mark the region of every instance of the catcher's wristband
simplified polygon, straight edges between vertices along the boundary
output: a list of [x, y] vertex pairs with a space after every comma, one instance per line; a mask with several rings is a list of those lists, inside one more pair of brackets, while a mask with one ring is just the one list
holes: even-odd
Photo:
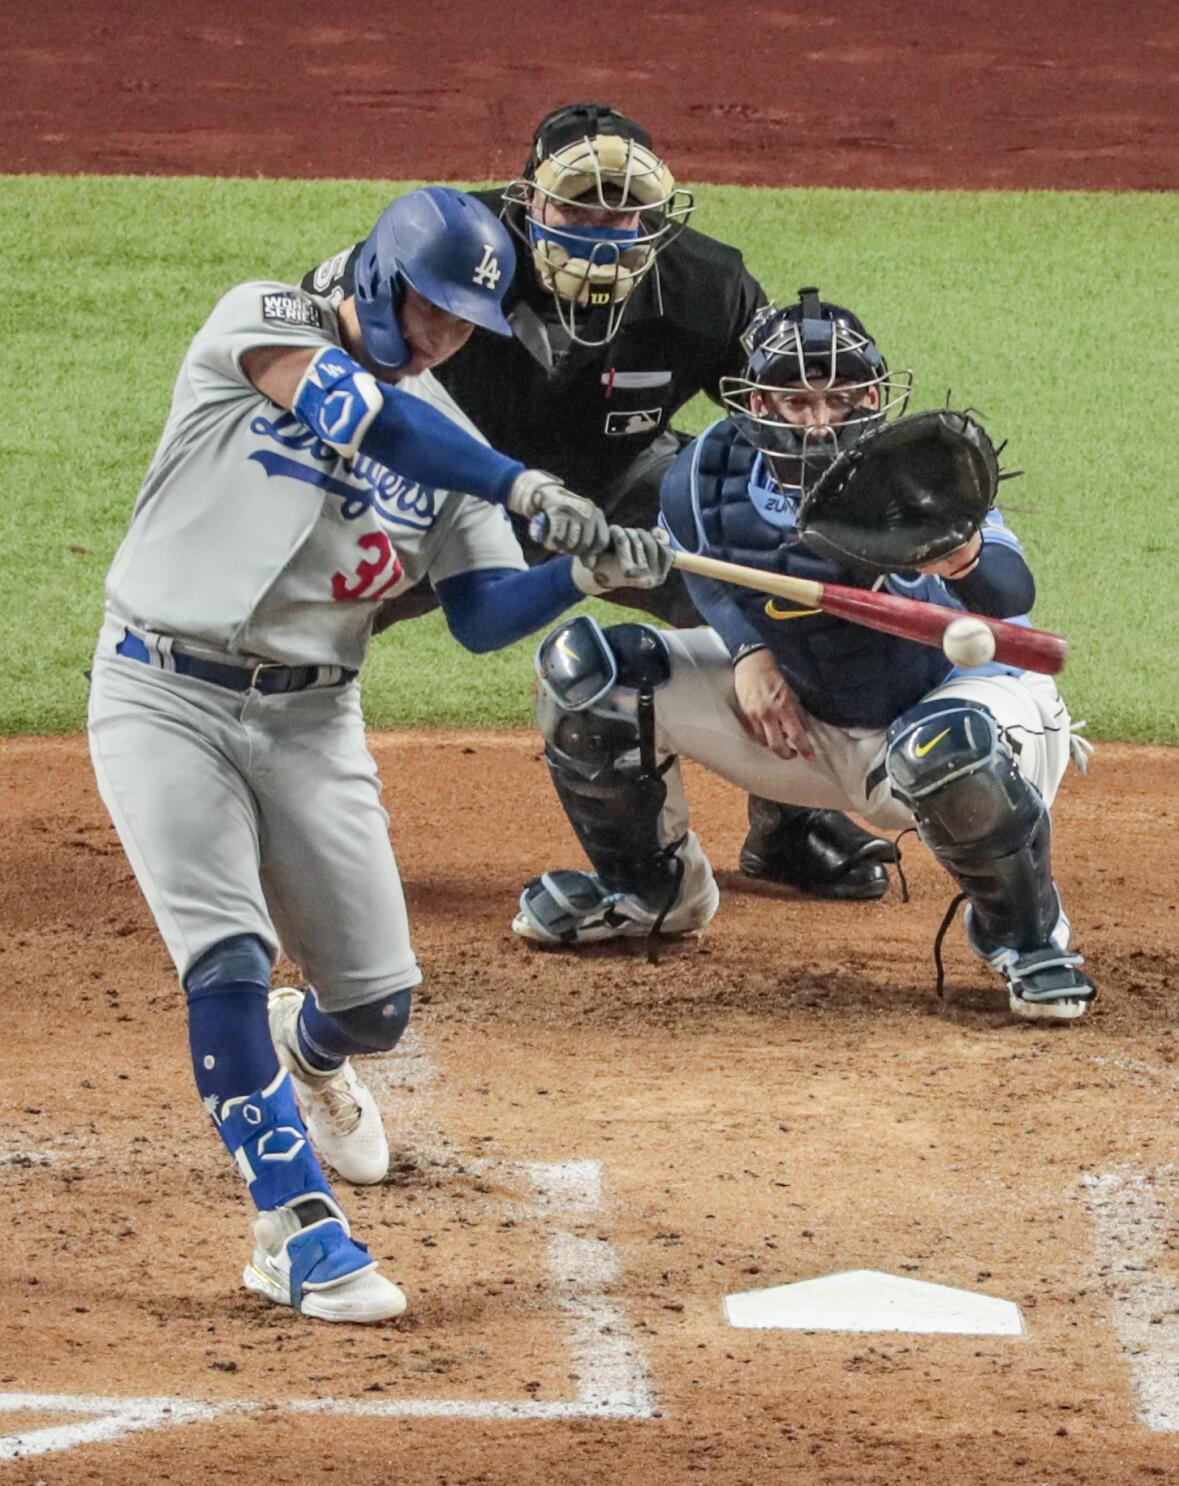
[[731, 662], [734, 667], [741, 661], [751, 654], [768, 649], [768, 645], [763, 642], [748, 642], [739, 646], [736, 650], [731, 653]]

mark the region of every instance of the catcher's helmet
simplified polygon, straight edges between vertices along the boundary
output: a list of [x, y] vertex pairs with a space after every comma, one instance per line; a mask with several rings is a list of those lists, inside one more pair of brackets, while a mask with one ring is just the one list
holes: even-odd
[[474, 197], [447, 187], [429, 186], [405, 194], [385, 209], [362, 247], [355, 266], [355, 299], [366, 351], [380, 364], [393, 370], [408, 364], [410, 355], [397, 316], [406, 282], [427, 300], [459, 318], [506, 337], [512, 333], [501, 306], [515, 270], [516, 256], [512, 240], [499, 219]]
[[[556, 110], [539, 123], [523, 176], [505, 187], [506, 220], [529, 247], [540, 284], [550, 292], [560, 321], [571, 339], [583, 345], [604, 345], [616, 335], [631, 292], [654, 265], [656, 257], [682, 229], [695, 206], [690, 193], [678, 188], [665, 162], [654, 151], [648, 131], [608, 104], [576, 103]], [[632, 226], [584, 222], [560, 224], [544, 221], [546, 203], [564, 209], [580, 207], [640, 216]]]
[[[721, 378], [720, 393], [748, 441], [761, 450], [778, 485], [803, 489], [860, 436], [906, 405], [912, 383], [911, 372], [891, 373], [882, 352], [857, 316], [843, 307], [821, 300], [816, 287], [801, 288], [798, 303], [782, 308], [770, 303], [757, 312], [741, 340], [748, 358], [743, 376]], [[804, 425], [791, 422], [774, 398], [785, 387], [818, 394], [836, 389], [851, 399], [846, 417], [839, 423]]]

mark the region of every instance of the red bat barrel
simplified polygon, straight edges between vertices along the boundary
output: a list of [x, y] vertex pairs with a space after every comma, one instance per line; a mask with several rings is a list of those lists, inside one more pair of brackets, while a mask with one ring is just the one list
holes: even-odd
[[997, 619], [884, 593], [824, 583], [818, 606], [825, 611], [884, 632], [938, 646], [948, 625], [957, 619], [967, 617], [980, 620], [991, 630], [996, 642], [995, 660], [1013, 666], [1053, 675], [1063, 670], [1067, 653], [1067, 643], [1063, 637], [1048, 631], [1028, 628]]

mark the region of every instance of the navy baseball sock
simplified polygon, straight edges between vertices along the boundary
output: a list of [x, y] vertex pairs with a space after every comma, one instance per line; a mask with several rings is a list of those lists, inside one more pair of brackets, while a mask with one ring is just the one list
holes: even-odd
[[331, 1072], [339, 1068], [347, 1057], [356, 1052], [369, 1051], [364, 1047], [356, 1045], [336, 1018], [320, 1010], [313, 989], [308, 988], [297, 1023], [299, 1055], [312, 1071]]
[[297, 1025], [300, 1056], [310, 1069], [329, 1072], [339, 1067], [345, 1057], [391, 1050], [400, 1038], [408, 1021], [413, 993], [407, 989], [389, 993], [377, 1001], [336, 1013], [325, 1013], [318, 1005], [313, 991], [309, 989], [304, 999]]
[[267, 990], [257, 986], [240, 984], [189, 993], [189, 1039], [197, 1088], [207, 1108], [212, 1099], [214, 1112], [227, 1100], [265, 1088], [275, 1079], [279, 1065], [270, 1034], [267, 1007]]
[[330, 1073], [355, 1052], [370, 1052], [353, 1038], [348, 1036], [348, 1030], [329, 1012], [321, 1012], [320, 1005], [315, 998], [315, 991], [308, 988], [299, 1017], [299, 1057], [319, 1073]]

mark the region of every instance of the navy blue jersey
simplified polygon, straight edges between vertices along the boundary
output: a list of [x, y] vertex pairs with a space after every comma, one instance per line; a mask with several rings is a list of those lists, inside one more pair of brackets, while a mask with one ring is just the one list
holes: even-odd
[[[808, 610], [748, 589], [685, 574], [692, 598], [703, 617], [718, 631], [735, 657], [746, 646], [768, 647], [805, 709], [821, 721], [844, 727], [882, 728], [956, 672], [941, 649], [879, 632], [816, 610]], [[797, 528], [798, 491], [780, 490], [769, 478], [761, 455], [746, 442], [731, 419], [716, 423], [681, 453], [662, 483], [662, 522], [679, 548], [789, 576], [869, 588], [872, 581], [809, 549]], [[984, 526], [982, 556], [973, 574], [952, 584], [918, 572], [890, 574], [882, 583], [886, 592], [1025, 623], [1034, 598], [1034, 584], [1018, 541], [994, 510]], [[971, 670], [971, 675], [1017, 672], [994, 664]]]

